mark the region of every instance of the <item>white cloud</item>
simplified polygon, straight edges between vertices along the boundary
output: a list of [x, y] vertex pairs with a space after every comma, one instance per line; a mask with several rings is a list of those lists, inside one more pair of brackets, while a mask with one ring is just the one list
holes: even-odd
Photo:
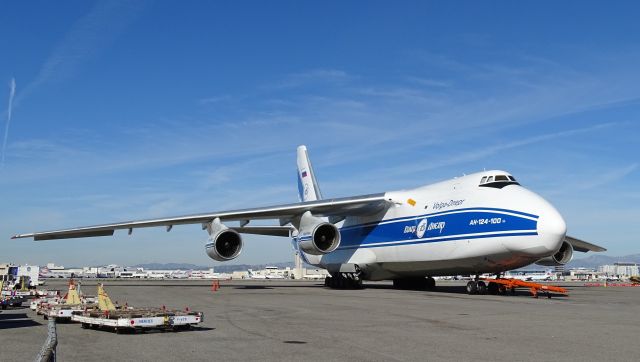
[[130, 23], [135, 19], [138, 14], [146, 5], [146, 1], [98, 1], [90, 11], [74, 23], [64, 37], [56, 46], [53, 51], [44, 62], [34, 80], [26, 85], [16, 101], [16, 106], [34, 91], [45, 84], [60, 81], [70, 77], [81, 68], [82, 64], [99, 54], [113, 43], [118, 36], [122, 34]]
[[581, 184], [574, 185], [577, 189], [582, 190], [588, 190], [596, 188], [610, 184], [620, 180], [626, 177], [638, 169], [639, 163], [634, 163], [620, 168], [603, 171], [599, 171], [597, 175], [588, 178], [583, 180]]
[[1, 151], [0, 169], [3, 169], [5, 164], [5, 157], [6, 149], [12, 116], [13, 103], [16, 89], [16, 85], [15, 78], [12, 78], [9, 84], [9, 90], [10, 88], [9, 97], [7, 112], [7, 117], [5, 126], [5, 130], [3, 140]]
[[351, 80], [352, 78], [347, 72], [335, 69], [314, 69], [303, 72], [289, 74], [282, 79], [267, 86], [266, 89], [281, 89], [301, 87], [302, 86], [316, 84], [340, 84]]

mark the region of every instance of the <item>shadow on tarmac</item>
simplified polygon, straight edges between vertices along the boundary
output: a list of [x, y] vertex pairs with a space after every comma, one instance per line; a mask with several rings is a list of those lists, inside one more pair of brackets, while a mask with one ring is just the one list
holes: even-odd
[[24, 313], [2, 313], [0, 316], [0, 330], [5, 329], [21, 328], [26, 327], [40, 326], [41, 324], [32, 320]]
[[[384, 284], [365, 284], [365, 289], [387, 289], [399, 292], [405, 291], [406, 292], [415, 292], [453, 294], [461, 294], [468, 295], [465, 285], [437, 285], [435, 289], [431, 290], [407, 289], [395, 289], [392, 285]], [[498, 296], [522, 296], [533, 297], [527, 288], [517, 288], [514, 293], [508, 292], [503, 295], [498, 294]], [[552, 298], [565, 298], [568, 296], [555, 293], [551, 293]], [[546, 294], [543, 292], [539, 292], [539, 298], [547, 298]]]
[[[143, 330], [125, 329], [120, 331], [119, 334], [124, 334], [132, 336], [141, 336], [151, 334], [177, 333], [205, 332], [214, 330], [217, 328], [205, 327], [201, 327], [193, 326], [189, 329], [174, 330], [158, 329], [147, 329]], [[117, 333], [114, 329], [110, 328], [92, 328], [90, 329], [99, 332], [113, 333], [115, 334]]]
[[397, 289], [392, 286], [394, 285], [386, 284], [365, 284], [365, 289], [385, 289], [399, 291], [405, 291], [428, 292], [439, 293], [462, 294], [467, 294], [466, 286], [453, 286], [449, 285], [441, 286], [436, 286], [436, 288], [432, 290], [408, 289]]

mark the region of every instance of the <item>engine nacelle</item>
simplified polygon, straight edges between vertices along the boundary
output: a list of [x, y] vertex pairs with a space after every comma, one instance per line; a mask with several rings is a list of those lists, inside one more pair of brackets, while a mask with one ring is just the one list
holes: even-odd
[[538, 260], [535, 264], [546, 266], [558, 266], [567, 264], [568, 262], [572, 260], [573, 253], [573, 249], [572, 245], [565, 241], [564, 241], [561, 246], [559, 250], [551, 256]]
[[225, 228], [210, 236], [205, 246], [207, 255], [211, 258], [218, 261], [227, 261], [236, 258], [241, 252], [243, 244], [242, 243], [242, 239], [239, 233], [231, 229]]
[[314, 217], [307, 211], [302, 217], [300, 223], [300, 231], [298, 236], [299, 240], [299, 249], [306, 253], [313, 255], [320, 255], [329, 253], [337, 249], [340, 244], [341, 236], [338, 228], [334, 225], [321, 219]]

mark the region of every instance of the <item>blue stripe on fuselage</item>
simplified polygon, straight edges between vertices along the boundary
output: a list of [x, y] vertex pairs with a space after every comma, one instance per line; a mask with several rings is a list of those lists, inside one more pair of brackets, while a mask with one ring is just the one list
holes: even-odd
[[[373, 223], [348, 226], [341, 229], [341, 244], [339, 249], [352, 249], [360, 247], [374, 247], [411, 244], [486, 237], [522, 235], [536, 235], [538, 216], [506, 209], [468, 208], [410, 217], [382, 220], [378, 223]], [[422, 222], [425, 229], [423, 234], [417, 230]]]
[[492, 211], [504, 213], [508, 213], [515, 214], [537, 219], [539, 217], [536, 215], [513, 210], [497, 208], [476, 207], [478, 208], [466, 208], [456, 209], [432, 213], [425, 214], [414, 216], [409, 216], [382, 220], [365, 224], [361, 224], [342, 227], [342, 231], [351, 228], [357, 228], [369, 226], [376, 226], [382, 223], [387, 223], [401, 221], [406, 221], [429, 217], [434, 216], [454, 213], [458, 213], [468, 211]]
[[385, 243], [368, 244], [362, 245], [340, 247], [336, 250], [356, 249], [361, 248], [372, 248], [383, 247], [398, 246], [418, 244], [448, 241], [474, 239], [494, 237], [519, 236], [533, 236], [537, 235], [537, 232], [529, 232], [526, 231], [522, 232], [507, 233], [493, 234], [486, 234], [472, 235], [458, 236], [433, 240], [426, 239], [408, 240], [402, 241], [400, 242], [396, 241], [392, 241]]

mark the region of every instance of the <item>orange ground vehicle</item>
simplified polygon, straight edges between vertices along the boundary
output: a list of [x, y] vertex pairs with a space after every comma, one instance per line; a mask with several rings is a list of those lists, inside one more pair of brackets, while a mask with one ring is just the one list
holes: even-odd
[[514, 293], [516, 288], [528, 288], [534, 298], [538, 298], [539, 292], [545, 293], [548, 298], [551, 298], [551, 292], [565, 295], [569, 295], [567, 289], [560, 287], [525, 281], [514, 279], [496, 278], [498, 279], [482, 279], [488, 282], [486, 290], [489, 294], [506, 294], [507, 291], [511, 291], [512, 295]]

